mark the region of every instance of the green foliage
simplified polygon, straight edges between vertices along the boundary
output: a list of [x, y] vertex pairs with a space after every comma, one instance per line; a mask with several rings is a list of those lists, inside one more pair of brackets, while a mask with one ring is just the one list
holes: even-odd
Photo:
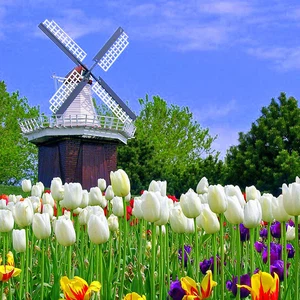
[[268, 107], [263, 107], [261, 111], [262, 115], [255, 122], [248, 133], [239, 133], [239, 145], [231, 147], [227, 153], [226, 162], [226, 180], [228, 183], [237, 184], [242, 188], [247, 186], [254, 185], [262, 191], [266, 191], [271, 192], [276, 195], [280, 192], [279, 187], [284, 183], [289, 183], [294, 181], [296, 176], [300, 174], [300, 162], [299, 158], [300, 144], [300, 111], [297, 100], [292, 97], [288, 98], [282, 92], [277, 101], [273, 99]]
[[203, 129], [198, 123], [193, 120], [192, 114], [187, 107], [181, 108], [175, 105], [168, 106], [166, 102], [158, 96], [154, 96], [150, 101], [147, 95], [145, 99], [138, 99], [142, 109], [139, 116], [135, 122], [137, 128], [135, 138], [128, 141], [128, 145], [123, 147], [119, 147], [118, 154], [118, 167], [123, 168], [128, 174], [131, 180], [133, 193], [138, 193], [143, 189], [147, 189], [151, 180], [167, 180], [169, 193], [178, 194], [191, 187], [195, 188], [202, 175], [202, 169], [206, 156], [210, 163], [214, 167], [219, 153], [215, 154], [216, 161], [213, 158], [214, 151], [210, 147], [215, 138], [211, 137], [208, 129]]
[[30, 107], [26, 98], [20, 98], [18, 92], [13, 93], [10, 95], [6, 90], [6, 86], [4, 82], [0, 82], [0, 120], [1, 124], [0, 129], [0, 138], [1, 142], [0, 155], [0, 184], [16, 184], [23, 178], [35, 178], [37, 171], [37, 148], [33, 144], [29, 143], [25, 137], [22, 134], [18, 123], [19, 119], [24, 119], [38, 116], [39, 108], [35, 107]]

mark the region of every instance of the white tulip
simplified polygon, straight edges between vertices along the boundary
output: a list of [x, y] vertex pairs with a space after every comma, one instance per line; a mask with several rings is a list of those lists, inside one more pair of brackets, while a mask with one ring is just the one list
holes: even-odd
[[31, 191], [32, 183], [31, 185], [31, 180], [28, 180], [24, 179], [21, 184], [23, 192], [27, 192], [26, 193]]
[[42, 194], [42, 190], [41, 190], [40, 186], [37, 185], [33, 185], [31, 191], [31, 196], [35, 196], [36, 197], [41, 198]]
[[35, 235], [37, 239], [45, 239], [49, 237], [51, 233], [50, 217], [49, 216], [47, 213], [39, 214], [41, 213], [35, 213], [33, 217], [32, 227], [34, 235]]
[[0, 232], [9, 232], [13, 229], [14, 225], [14, 221], [13, 214], [10, 210], [0, 210]]
[[187, 218], [195, 218], [200, 215], [201, 209], [201, 201], [197, 194], [191, 189], [190, 188], [186, 194], [182, 194], [180, 198], [180, 204], [183, 212]]
[[155, 220], [155, 225], [157, 225], [159, 226], [167, 224], [167, 223], [169, 219], [169, 208], [168, 199], [170, 199], [166, 196], [162, 196], [158, 194], [158, 198], [160, 202], [160, 216], [158, 220], [156, 222]]
[[44, 193], [45, 188], [43, 183], [42, 182], [38, 182], [37, 181], [36, 186], [39, 186], [42, 193]]
[[255, 200], [255, 199], [259, 200], [261, 195], [260, 191], [256, 189], [256, 187], [252, 185], [253, 186], [248, 187], [247, 186], [245, 190], [246, 194], [246, 201], [248, 202], [250, 200]]
[[17, 202], [17, 198], [16, 195], [9, 195], [9, 202], [17, 203], [15, 202]]
[[124, 170], [120, 169], [114, 172], [112, 170], [110, 173], [110, 178], [112, 187], [115, 195], [119, 197], [124, 197], [129, 194], [130, 190], [130, 182], [128, 176]]
[[0, 210], [6, 209], [7, 203], [6, 205], [6, 200], [4, 199], [0, 199]]
[[291, 219], [291, 215], [288, 214], [285, 210], [283, 202], [283, 196], [282, 194], [277, 197], [273, 197], [272, 202], [272, 210], [275, 221], [276, 220], [280, 222], [285, 222]]
[[47, 213], [49, 216], [50, 221], [53, 217], [54, 213], [54, 209], [51, 204], [44, 204], [42, 210], [43, 215], [45, 213]]
[[90, 189], [89, 196], [89, 205], [92, 206], [100, 205], [102, 208], [106, 207], [107, 203], [106, 199], [105, 198], [102, 194], [101, 189], [100, 191], [99, 187], [93, 187]]
[[118, 230], [119, 226], [118, 217], [113, 214], [111, 214], [108, 218], [107, 220], [110, 232], [111, 231], [113, 231], [113, 232]]
[[243, 208], [246, 202], [239, 186], [235, 185], [237, 186], [230, 185], [226, 185], [224, 188], [225, 190], [225, 194], [228, 196], [236, 196], [242, 208]]
[[98, 186], [99, 188], [102, 192], [105, 191], [106, 187], [106, 180], [102, 178], [101, 178], [99, 179], [98, 180]]
[[206, 177], [202, 177], [198, 184], [196, 188], [196, 192], [199, 194], [201, 194], [208, 193], [208, 189], [209, 185], [208, 181]]
[[121, 197], [119, 197], [115, 196], [112, 200], [111, 202], [112, 204], [112, 210], [113, 214], [119, 217], [123, 217], [124, 215], [124, 210], [123, 201]]
[[79, 213], [78, 218], [78, 220], [80, 225], [85, 225], [87, 224], [89, 212], [87, 208], [85, 208]]
[[167, 182], [165, 181], [156, 181], [152, 180], [149, 186], [148, 191], [151, 192], [158, 192], [162, 195], [160, 196], [166, 196]]
[[196, 222], [199, 227], [203, 228], [206, 234], [213, 234], [219, 231], [220, 229], [220, 224], [217, 215], [211, 210], [209, 205], [207, 204], [203, 204], [202, 207], [200, 215], [196, 218]]
[[143, 217], [146, 221], [151, 222], [155, 222], [159, 220], [161, 211], [160, 204], [159, 195], [160, 197], [160, 192], [149, 192], [145, 191], [142, 196], [141, 199], [142, 199], [141, 208], [143, 213]]
[[88, 206], [89, 204], [89, 194], [87, 190], [82, 190], [82, 200], [79, 207], [82, 208], [84, 208]]
[[33, 208], [31, 201], [27, 198], [26, 198], [22, 201], [20, 201], [15, 204], [15, 209], [14, 213], [15, 221], [19, 227], [23, 228], [24, 227], [31, 225], [34, 213]]
[[43, 205], [48, 204], [50, 204], [53, 208], [55, 203], [53, 198], [51, 194], [49, 193], [44, 193], [42, 196], [42, 201]]
[[56, 220], [54, 228], [55, 235], [58, 242], [60, 244], [63, 246], [69, 246], [73, 245], [76, 241], [76, 235], [72, 221], [67, 217], [64, 215], [65, 216], [61, 216]]
[[225, 218], [227, 219], [229, 223], [234, 224], [239, 224], [243, 222], [244, 218], [244, 211], [236, 195], [232, 195], [234, 196], [227, 196], [228, 206], [228, 207], [224, 214]]
[[285, 210], [289, 215], [296, 216], [300, 215], [300, 183], [298, 183], [294, 182], [288, 186], [285, 184], [282, 185], [283, 205]]
[[287, 241], [294, 240], [295, 238], [295, 227], [293, 226], [289, 226], [288, 224], [286, 231], [286, 239]]
[[102, 244], [108, 241], [109, 237], [109, 229], [107, 220], [105, 216], [103, 215], [91, 215], [88, 222], [87, 227], [88, 235], [91, 241], [95, 244]]
[[80, 183], [65, 183], [64, 188], [64, 196], [63, 200], [60, 201], [60, 205], [65, 208], [69, 210], [73, 210], [79, 207], [81, 203], [82, 199], [82, 187]]
[[130, 202], [131, 198], [131, 193], [130, 193], [124, 197], [124, 199], [126, 202]]
[[142, 219], [143, 217], [143, 212], [141, 206], [142, 202], [141, 197], [135, 197], [134, 200], [133, 208], [132, 212], [133, 216], [134, 216], [139, 219]]
[[105, 193], [105, 198], [107, 201], [111, 201], [114, 197], [114, 193], [111, 185], [109, 185], [106, 190]]
[[13, 244], [13, 246], [14, 250], [18, 253], [27, 251], [26, 250], [26, 234], [25, 229], [18, 230], [14, 229], [12, 232]]
[[187, 228], [187, 218], [182, 211], [181, 206], [179, 205], [175, 205], [170, 211], [170, 215], [169, 219], [171, 228], [175, 233], [185, 233]]
[[41, 198], [36, 196], [31, 196], [27, 198], [29, 199], [27, 200], [31, 201], [32, 206], [33, 210], [34, 213], [39, 212], [40, 214], [42, 206]]
[[262, 220], [266, 222], [271, 222], [275, 219], [274, 218], [272, 210], [272, 205], [273, 195], [269, 193], [265, 193], [260, 197], [259, 201], [261, 205], [262, 211]]
[[208, 189], [208, 203], [210, 208], [214, 213], [218, 214], [223, 213], [226, 211], [227, 207], [227, 201], [225, 192], [224, 187], [219, 184], [217, 185], [210, 185]]
[[187, 223], [185, 231], [185, 233], [190, 234], [188, 233], [193, 233], [195, 232], [194, 221], [193, 219], [189, 218], [187, 218]]
[[245, 204], [244, 209], [244, 221], [243, 223], [246, 228], [254, 228], [259, 226], [262, 220], [262, 212], [261, 205], [258, 199], [254, 199], [256, 200], [250, 200]]
[[61, 179], [58, 177], [56, 177], [52, 179], [50, 187], [51, 194], [54, 200], [59, 201], [63, 199], [64, 195], [64, 190]]

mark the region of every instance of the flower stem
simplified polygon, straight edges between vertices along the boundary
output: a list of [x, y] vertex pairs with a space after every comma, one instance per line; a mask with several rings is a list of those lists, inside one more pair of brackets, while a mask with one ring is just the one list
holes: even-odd
[[42, 245], [41, 250], [41, 290], [40, 299], [43, 300], [44, 298], [44, 273], [45, 257], [45, 243], [42, 239], [41, 242]]
[[[224, 248], [224, 215], [222, 214], [220, 214], [220, 239], [221, 257], [220, 265], [221, 277], [221, 299], [224, 300], [225, 294], [225, 285], [224, 266], [224, 255], [225, 257]], [[217, 263], [217, 257], [216, 259], [216, 265]]]
[[295, 295], [295, 300], [299, 300], [299, 292], [298, 294], [299, 288], [299, 267], [298, 269], [299, 263], [299, 237], [298, 232], [299, 234], [298, 223], [299, 223], [298, 216], [295, 216], [295, 265], [294, 269], [295, 273], [295, 292], [296, 290], [294, 297]]
[[194, 222], [195, 236], [195, 263], [196, 269], [195, 267], [197, 282], [200, 282], [200, 273], [198, 269], [199, 265], [199, 257], [198, 240], [198, 234], [196, 218], [194, 218]]
[[151, 281], [151, 295], [150, 299], [156, 299], [155, 284], [156, 286], [155, 273], [154, 275], [155, 270], [156, 254], [156, 226], [153, 222], [151, 225], [152, 242], [151, 253], [151, 267], [150, 271]]
[[123, 219], [124, 226], [123, 235], [123, 264], [121, 278], [120, 292], [120, 296], [119, 299], [123, 299], [123, 295], [125, 278], [126, 265], [127, 245], [127, 218], [126, 202], [124, 196], [123, 199], [123, 214], [124, 212]]
[[287, 289], [287, 269], [287, 259], [286, 242], [286, 227], [285, 222], [281, 222], [281, 230], [282, 246], [283, 252], [282, 250], [283, 268], [283, 292], [286, 293]]
[[249, 230], [250, 234], [250, 273], [253, 274], [254, 270], [255, 263], [254, 258], [254, 228], [252, 228]]
[[72, 246], [69, 246], [68, 249], [68, 269], [67, 273], [69, 278], [70, 278], [74, 277], [72, 275]]
[[267, 241], [268, 245], [267, 243], [268, 251], [268, 257], [267, 272], [270, 273], [271, 259], [271, 237], [270, 226], [270, 222], [268, 222], [267, 227]]

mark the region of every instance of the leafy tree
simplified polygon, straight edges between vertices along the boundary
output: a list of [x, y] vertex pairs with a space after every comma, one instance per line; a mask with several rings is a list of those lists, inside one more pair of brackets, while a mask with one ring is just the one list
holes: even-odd
[[273, 99], [268, 107], [263, 107], [261, 111], [261, 115], [252, 125], [249, 133], [239, 133], [239, 145], [231, 147], [227, 153], [226, 160], [226, 179], [228, 183], [238, 184], [242, 188], [247, 186], [254, 185], [262, 191], [272, 192], [275, 195], [279, 194], [282, 183], [289, 183], [294, 181], [296, 176], [300, 174], [300, 111], [297, 100], [292, 97], [287, 98], [285, 94], [281, 93], [277, 101]]
[[[135, 138], [128, 141], [128, 145], [118, 149], [118, 166], [124, 169], [128, 174], [131, 180], [133, 193], [138, 193], [141, 189], [147, 189], [151, 180], [167, 180], [169, 193], [177, 194], [184, 192], [191, 187], [195, 188], [201, 177], [200, 167], [203, 163], [205, 157], [215, 154], [218, 158], [218, 154], [211, 149], [211, 145], [215, 138], [210, 136], [208, 129], [203, 129], [198, 123], [193, 120], [192, 114], [187, 107], [181, 108], [175, 105], [168, 106], [166, 102], [158, 96], [154, 96], [150, 101], [147, 95], [145, 99], [139, 99], [141, 109], [140, 114], [135, 122], [136, 128]], [[187, 183], [192, 185], [187, 188]]]
[[3, 80], [0, 84], [0, 120], [1, 124], [0, 129], [0, 138], [1, 142], [0, 153], [0, 184], [16, 184], [23, 178], [34, 178], [37, 173], [37, 150], [36, 146], [28, 142], [26, 138], [21, 133], [20, 127], [18, 123], [19, 120], [38, 116], [39, 111], [39, 107], [30, 107], [26, 98], [20, 98], [18, 92], [15, 92], [10, 95], [6, 90], [6, 86]]

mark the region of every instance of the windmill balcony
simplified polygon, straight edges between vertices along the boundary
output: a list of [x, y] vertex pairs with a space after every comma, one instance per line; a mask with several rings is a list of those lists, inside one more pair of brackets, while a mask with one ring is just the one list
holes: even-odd
[[28, 140], [36, 144], [38, 144], [54, 137], [65, 136], [78, 136], [84, 138], [89, 138], [109, 140], [118, 140], [126, 144], [127, 140], [134, 137], [135, 127], [133, 123], [127, 122], [124, 123], [115, 117], [96, 115], [89, 115], [77, 114], [75, 115], [51, 115], [53, 116], [40, 115], [39, 117], [25, 120], [19, 122], [22, 133], [27, 136]]

